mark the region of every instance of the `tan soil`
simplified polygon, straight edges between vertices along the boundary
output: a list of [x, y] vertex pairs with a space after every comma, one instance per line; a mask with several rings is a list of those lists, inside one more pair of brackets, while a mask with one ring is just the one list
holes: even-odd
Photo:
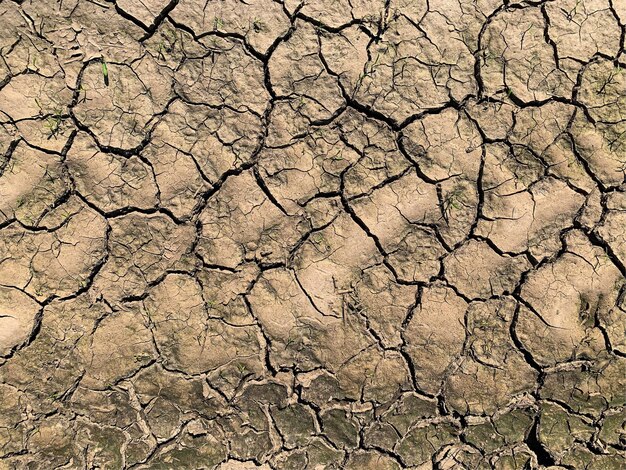
[[319, 470], [538, 469], [626, 469], [626, 8], [624, 0], [0, 0], [0, 470], [105, 469]]

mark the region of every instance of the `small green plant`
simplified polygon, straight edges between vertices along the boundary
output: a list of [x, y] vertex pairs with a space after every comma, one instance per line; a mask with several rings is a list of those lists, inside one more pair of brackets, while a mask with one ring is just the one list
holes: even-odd
[[[87, 88], [81, 83], [78, 90], [79, 91], [79, 95], [78, 104], [79, 104], [86, 101], [87, 97]], [[82, 98], [80, 97], [81, 95], [82, 92]]]
[[330, 246], [323, 234], [319, 233], [315, 234], [311, 237], [311, 242], [315, 245], [318, 250], [324, 253], [328, 252], [330, 250]]
[[51, 116], [47, 116], [45, 124], [44, 122], [44, 127], [47, 131], [48, 136], [47, 137], [48, 140], [53, 137], [56, 139], [59, 132], [60, 132], [62, 120], [63, 120], [62, 115], [62, 111], [60, 108], [56, 108]]
[[39, 109], [39, 113], [41, 114], [43, 110], [43, 108], [40, 101], [37, 97], [34, 98], [36, 105], [37, 105]]
[[182, 40], [183, 42], [182, 31], [180, 34], [180, 39], [177, 35], [176, 30], [172, 29], [164, 30], [162, 37], [158, 44], [157, 53], [161, 60], [165, 60], [167, 54], [171, 53], [175, 50], [178, 43], [180, 42], [182, 47]]
[[166, 58], [164, 52], [165, 51], [165, 47], [163, 41], [160, 41], [158, 46], [157, 53], [158, 55], [161, 60], [165, 60]]
[[296, 110], [300, 111], [305, 105], [306, 104], [304, 96], [300, 95], [297, 102], [296, 106]]
[[446, 196], [443, 200], [442, 208], [444, 217], [447, 222], [453, 210], [460, 210], [463, 204], [462, 199], [463, 199], [464, 189], [461, 187], [456, 187], [449, 193]]
[[214, 31], [221, 29], [224, 25], [224, 21], [220, 17], [216, 17], [214, 18], [213, 27]]
[[343, 150], [339, 150], [329, 158], [333, 161], [343, 161], [344, 159], [343, 154]]
[[361, 72], [358, 77], [354, 88], [355, 92], [359, 89], [363, 81], [368, 75], [366, 72]]
[[258, 33], [265, 31], [269, 30], [268, 29], [266, 25], [261, 19], [257, 18], [255, 18], [252, 25], [255, 32]]
[[323, 127], [316, 127], [311, 134], [314, 138], [319, 138], [324, 139], [326, 135], [326, 133]]
[[109, 86], [109, 77], [108, 66], [106, 61], [104, 57], [102, 57], [102, 62], [101, 64], [103, 77], [105, 86]]
[[[364, 71], [360, 73], [355, 84], [353, 94], [356, 94], [358, 90], [361, 86], [365, 78], [373, 76], [379, 63], [380, 57], [380, 52], [376, 56], [374, 62], [370, 64], [366, 64]], [[380, 50], [382, 53], [386, 52], [386, 49], [382, 48]]]
[[490, 49], [489, 48], [485, 48], [482, 52], [483, 58], [483, 62], [486, 66], [487, 65], [493, 61], [493, 62], [497, 62], [502, 60], [502, 54], [498, 54]]
[[[48, 140], [53, 137], [57, 138], [56, 137], [60, 130], [61, 124], [63, 119], [62, 112], [62, 108], [56, 107], [51, 115], [47, 116], [43, 127], [47, 130]], [[44, 114], [42, 105], [39, 99], [35, 97], [35, 101], [39, 109], [39, 114], [42, 115]]]
[[237, 370], [240, 376], [243, 377], [245, 374], [246, 376], [247, 369], [246, 365], [242, 363], [238, 363], [237, 366]]

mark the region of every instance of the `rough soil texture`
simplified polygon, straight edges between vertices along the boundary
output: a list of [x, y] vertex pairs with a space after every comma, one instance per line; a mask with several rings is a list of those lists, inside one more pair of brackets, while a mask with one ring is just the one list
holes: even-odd
[[265, 470], [534, 469], [626, 469], [626, 0], [0, 0], [0, 469], [175, 469]]

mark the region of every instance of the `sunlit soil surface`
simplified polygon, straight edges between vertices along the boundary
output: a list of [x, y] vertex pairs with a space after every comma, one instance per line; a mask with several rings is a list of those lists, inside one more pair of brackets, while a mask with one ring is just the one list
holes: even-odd
[[616, 470], [626, 468], [626, 334], [626, 2], [622, 0], [284, 0], [0, 0], [0, 469], [205, 469], [242, 470], [557, 469]]

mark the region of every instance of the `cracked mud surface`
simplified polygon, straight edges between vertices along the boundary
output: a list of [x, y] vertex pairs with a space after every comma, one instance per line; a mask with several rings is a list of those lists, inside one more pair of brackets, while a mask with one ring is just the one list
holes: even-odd
[[351, 469], [621, 469], [626, 467], [626, 54], [626, 2], [620, 0], [167, 0], [0, 0], [0, 469]]

